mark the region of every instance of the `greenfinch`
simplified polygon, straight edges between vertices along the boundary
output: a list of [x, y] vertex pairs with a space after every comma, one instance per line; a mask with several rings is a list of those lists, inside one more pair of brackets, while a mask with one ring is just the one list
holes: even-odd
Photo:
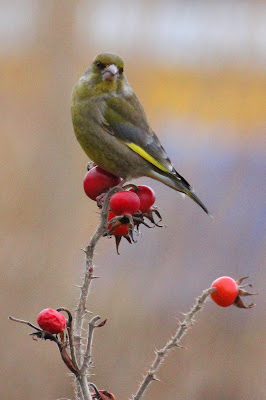
[[176, 190], [185, 194], [192, 199], [208, 214], [207, 209], [193, 191], [192, 187], [175, 169], [158, 138], [149, 125], [143, 107], [127, 81], [124, 71], [124, 61], [120, 56], [109, 53], [102, 53], [95, 57], [91, 64], [73, 88], [71, 109], [74, 130], [78, 141], [88, 157], [103, 169], [126, 180], [143, 176], [149, 177], [159, 181]]

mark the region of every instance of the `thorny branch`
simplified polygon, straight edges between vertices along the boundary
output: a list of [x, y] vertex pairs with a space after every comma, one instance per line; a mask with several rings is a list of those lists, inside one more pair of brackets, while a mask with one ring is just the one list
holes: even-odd
[[[86, 265], [83, 283], [81, 287], [81, 292], [77, 307], [75, 311], [74, 324], [72, 324], [72, 316], [69, 310], [61, 307], [57, 311], [64, 311], [68, 314], [67, 333], [68, 341], [64, 340], [63, 336], [59, 339], [54, 335], [43, 331], [27, 321], [11, 317], [8, 318], [13, 321], [28, 325], [36, 331], [30, 335], [43, 339], [54, 341], [58, 346], [62, 359], [67, 367], [76, 377], [78, 384], [76, 387], [76, 399], [81, 400], [92, 400], [92, 396], [90, 390], [91, 384], [88, 383], [87, 377], [88, 371], [91, 361], [91, 353], [94, 328], [104, 326], [107, 320], [97, 323], [101, 317], [97, 316], [93, 317], [88, 323], [87, 344], [84, 354], [82, 350], [82, 333], [84, 321], [87, 312], [86, 306], [91, 283], [95, 277], [94, 274], [93, 257], [95, 248], [100, 238], [105, 235], [108, 229], [108, 225], [109, 201], [111, 196], [118, 191], [122, 190], [121, 186], [116, 186], [106, 194], [101, 211], [99, 224], [89, 243], [84, 250], [86, 258]], [[69, 345], [71, 358], [66, 350]]]
[[80, 370], [80, 375], [77, 379], [80, 387], [76, 387], [76, 398], [79, 400], [91, 400], [91, 396], [87, 379], [87, 371], [90, 364], [93, 333], [95, 326], [104, 326], [101, 324], [95, 325], [99, 318], [100, 317], [95, 317], [90, 320], [88, 331], [87, 345], [84, 355], [82, 349], [82, 333], [85, 317], [87, 312], [86, 307], [88, 297], [92, 280], [96, 278], [94, 271], [93, 259], [95, 247], [102, 236], [107, 232], [108, 226], [109, 201], [112, 195], [118, 191], [122, 190], [121, 186], [116, 186], [107, 193], [103, 203], [100, 215], [100, 222], [94, 234], [91, 238], [89, 243], [84, 250], [86, 266], [78, 304], [75, 311], [74, 322], [74, 344], [76, 360]]
[[150, 368], [147, 372], [136, 394], [132, 396], [132, 400], [140, 400], [143, 396], [149, 385], [152, 381], [157, 380], [156, 373], [163, 362], [168, 355], [170, 351], [174, 349], [179, 347], [179, 344], [182, 338], [187, 332], [189, 327], [193, 324], [195, 315], [202, 309], [203, 305], [207, 299], [210, 294], [216, 290], [215, 288], [210, 288], [204, 291], [203, 291], [202, 295], [197, 298], [195, 304], [189, 312], [185, 316], [184, 321], [180, 322], [178, 327], [175, 333], [167, 343], [162, 349], [156, 351], [156, 356]]
[[109, 208], [109, 202], [110, 198], [113, 194], [121, 189], [121, 187], [113, 187], [107, 194], [102, 207], [100, 218], [100, 222], [96, 230], [89, 243], [84, 250], [86, 259], [86, 264], [84, 278], [83, 283], [81, 287], [81, 291], [80, 296], [77, 307], [75, 311], [74, 324], [74, 341], [76, 352], [77, 361], [80, 366], [81, 362], [82, 352], [81, 346], [82, 342], [82, 331], [85, 317], [86, 313], [86, 305], [91, 283], [94, 278], [96, 278], [94, 275], [93, 257], [95, 248], [99, 240], [103, 235], [107, 229], [107, 223]]
[[98, 322], [100, 318], [99, 316], [95, 316], [89, 321], [88, 326], [88, 333], [87, 344], [83, 359], [83, 363], [81, 369], [81, 373], [86, 373], [91, 361], [91, 357], [92, 347], [93, 337], [94, 329], [98, 327], [104, 326], [107, 320], [105, 320], [97, 325], [97, 320]]

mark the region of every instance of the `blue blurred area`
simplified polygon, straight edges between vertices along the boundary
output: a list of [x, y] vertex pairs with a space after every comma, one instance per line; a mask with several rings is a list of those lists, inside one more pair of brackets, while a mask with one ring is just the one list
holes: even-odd
[[[141, 229], [143, 236], [137, 238], [138, 242], [130, 246], [125, 240], [121, 245], [121, 256], [114, 261], [121, 268], [127, 259], [126, 269], [137, 276], [141, 273], [142, 279], [138, 286], [139, 293], [145, 293], [145, 284], [155, 285], [155, 292], [148, 291], [146, 300], [152, 309], [155, 302], [159, 307], [168, 306], [161, 300], [165, 292], [169, 296], [178, 297], [180, 302], [184, 300], [191, 301], [191, 295], [198, 292], [202, 287], [207, 287], [218, 275], [229, 275], [235, 278], [249, 275], [258, 287], [260, 280], [262, 251], [265, 244], [265, 202], [263, 181], [266, 165], [262, 148], [254, 146], [245, 149], [219, 145], [219, 136], [215, 144], [206, 143], [206, 140], [192, 147], [190, 126], [187, 127], [187, 132], [179, 135], [180, 141], [172, 132], [181, 131], [177, 122], [164, 137], [163, 144], [178, 171], [190, 182], [201, 199], [211, 212], [213, 219], [207, 216], [197, 205], [187, 198], [183, 200], [175, 191], [153, 180], [142, 178], [139, 182], [152, 186], [156, 192], [156, 205], [160, 208], [163, 218], [163, 222], [168, 227], [148, 229], [144, 227]], [[103, 256], [100, 263], [104, 265], [109, 261]], [[158, 292], [158, 282], [162, 291]], [[108, 272], [112, 275], [114, 270]]]

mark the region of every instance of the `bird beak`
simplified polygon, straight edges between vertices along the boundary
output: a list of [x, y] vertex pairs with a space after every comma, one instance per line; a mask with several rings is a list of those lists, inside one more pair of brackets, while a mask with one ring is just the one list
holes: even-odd
[[113, 81], [117, 79], [118, 73], [118, 69], [116, 65], [112, 64], [104, 68], [104, 71], [103, 69], [102, 74], [103, 80]]

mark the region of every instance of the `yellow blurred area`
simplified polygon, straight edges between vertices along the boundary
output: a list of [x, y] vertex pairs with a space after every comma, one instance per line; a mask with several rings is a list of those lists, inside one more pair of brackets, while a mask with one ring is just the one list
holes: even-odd
[[[260, 71], [255, 73], [247, 69], [241, 70], [236, 69], [217, 71], [199, 71], [183, 70], [179, 68], [171, 69], [165, 69], [160, 66], [154, 67], [148, 67], [143, 62], [132, 67], [127, 59], [126, 71], [132, 85], [136, 89], [139, 96], [154, 116], [168, 118], [172, 118], [178, 115], [187, 117], [191, 116], [203, 122], [216, 122], [229, 121], [233, 126], [241, 128], [246, 127], [259, 126], [265, 122], [266, 86], [266, 74]], [[30, 94], [33, 89], [35, 95], [41, 95], [41, 88], [45, 81], [49, 79], [49, 70], [45, 70], [41, 54], [36, 59], [36, 53], [23, 58], [13, 58], [0, 61], [0, 73], [3, 78], [0, 84], [1, 89], [10, 91], [17, 95], [21, 94], [25, 95]], [[235, 134], [240, 132], [236, 129]], [[31, 67], [29, 72], [29, 64]]]
[[215, 72], [199, 72], [176, 70], [160, 70], [155, 71], [148, 69], [140, 70], [147, 79], [147, 88], [139, 93], [147, 105], [151, 107], [155, 114], [164, 114], [165, 116], [174, 117], [177, 113], [186, 116], [193, 116], [203, 122], [212, 122], [229, 121], [234, 125], [242, 127], [248, 125], [255, 126], [260, 124], [265, 120], [266, 88], [266, 75], [261, 73], [255, 76], [248, 71], [227, 70], [219, 73]]

